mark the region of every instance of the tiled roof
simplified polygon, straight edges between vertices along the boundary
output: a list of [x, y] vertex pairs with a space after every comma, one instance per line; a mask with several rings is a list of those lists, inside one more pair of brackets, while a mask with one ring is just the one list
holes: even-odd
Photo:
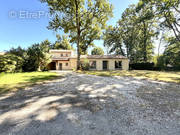
[[[87, 55], [81, 55], [80, 58], [87, 58]], [[70, 58], [77, 58], [77, 55], [73, 55], [75, 56], [71, 56]]]
[[57, 58], [59, 57], [52, 57], [52, 60], [60, 60], [64, 61], [69, 60], [69, 58], [65, 58], [61, 57]]
[[127, 59], [127, 57], [120, 55], [88, 55], [87, 58], [92, 59]]
[[[81, 55], [81, 59], [127, 59], [127, 57], [120, 55]], [[73, 59], [77, 59], [77, 55], [73, 55], [75, 56], [65, 57], [59, 57], [61, 56], [57, 57], [52, 57], [52, 60], [66, 60]]]
[[[81, 55], [81, 58], [94, 59], [127, 59], [127, 57], [120, 55]], [[73, 58], [77, 58], [77, 56], [72, 56], [74, 57], [70, 57]]]

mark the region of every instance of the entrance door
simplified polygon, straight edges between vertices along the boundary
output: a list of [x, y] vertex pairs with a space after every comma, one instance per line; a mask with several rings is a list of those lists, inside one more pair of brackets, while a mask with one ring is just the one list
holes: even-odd
[[107, 70], [108, 68], [108, 61], [103, 61], [103, 70]]
[[52, 63], [52, 69], [50, 70], [56, 70], [56, 62], [52, 62], [51, 65]]
[[52, 62], [48, 65], [48, 69], [52, 70], [56, 70], [56, 62]]
[[62, 63], [59, 63], [59, 70], [62, 70]]

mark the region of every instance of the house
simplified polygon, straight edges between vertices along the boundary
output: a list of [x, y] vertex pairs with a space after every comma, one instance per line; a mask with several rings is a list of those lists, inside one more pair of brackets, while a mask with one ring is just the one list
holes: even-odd
[[0, 55], [4, 55], [6, 53], [4, 52], [0, 52]]
[[[129, 68], [129, 62], [128, 58], [125, 57], [120, 55], [101, 55], [103, 56], [97, 55], [81, 55], [81, 61], [86, 60], [88, 60], [90, 65], [90, 70], [128, 70]], [[52, 70], [69, 70], [76, 69], [77, 65], [77, 55], [74, 51], [70, 50], [50, 50], [50, 54], [52, 55], [52, 61], [48, 66], [49, 69]]]

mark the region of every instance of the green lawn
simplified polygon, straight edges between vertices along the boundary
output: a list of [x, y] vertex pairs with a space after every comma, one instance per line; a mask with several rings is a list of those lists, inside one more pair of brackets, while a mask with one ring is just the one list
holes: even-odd
[[83, 71], [79, 71], [79, 73], [83, 73], [92, 75], [103, 76], [128, 76], [142, 78], [147, 78], [160, 81], [171, 82], [180, 83], [180, 72], [163, 72], [155, 71], [139, 70], [133, 70], [131, 71]]
[[14, 91], [20, 89], [20, 88], [24, 88], [38, 83], [44, 82], [44, 81], [53, 79], [57, 77], [57, 74], [56, 73], [46, 72], [29, 72], [27, 73], [1, 73], [0, 76], [0, 94], [10, 91]]

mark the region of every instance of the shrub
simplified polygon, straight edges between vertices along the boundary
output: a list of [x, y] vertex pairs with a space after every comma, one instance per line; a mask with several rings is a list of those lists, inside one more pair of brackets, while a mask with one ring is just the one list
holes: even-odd
[[89, 64], [89, 60], [88, 59], [84, 59], [86, 60], [81, 61], [81, 70], [89, 70], [90, 66]]
[[148, 63], [138, 63], [130, 64], [130, 69], [133, 70], [153, 70], [154, 68], [154, 63], [152, 63], [146, 62]]
[[161, 56], [157, 57], [157, 62], [155, 66], [155, 68], [160, 69], [158, 70], [162, 70], [166, 69], [166, 65], [165, 58], [162, 54]]
[[22, 71], [23, 59], [20, 57], [16, 56], [12, 54], [8, 54], [0, 56], [0, 72], [20, 72]]

